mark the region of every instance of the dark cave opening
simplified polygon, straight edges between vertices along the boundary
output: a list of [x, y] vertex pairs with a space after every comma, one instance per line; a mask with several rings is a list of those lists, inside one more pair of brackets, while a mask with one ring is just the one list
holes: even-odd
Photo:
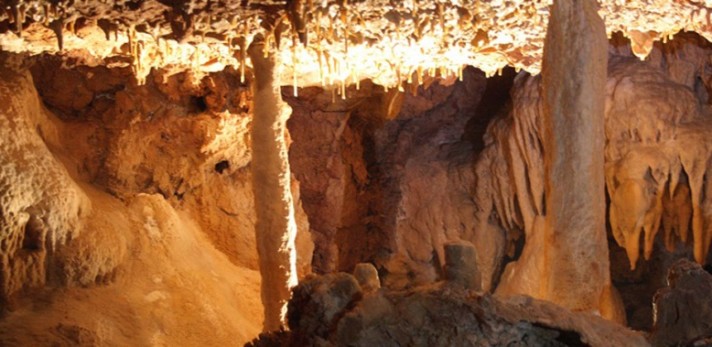
[[485, 90], [481, 97], [481, 100], [474, 112], [473, 116], [466, 126], [463, 138], [471, 142], [476, 153], [480, 152], [485, 147], [484, 138], [485, 134], [490, 121], [504, 111], [511, 101], [510, 92], [514, 83], [517, 73], [514, 68], [508, 66], [503, 69], [501, 74], [494, 75], [487, 79]]
[[215, 164], [214, 170], [219, 174], [221, 174], [227, 170], [231, 169], [230, 168], [230, 162], [227, 160], [221, 160]]
[[189, 109], [191, 113], [202, 113], [206, 111], [207, 111], [208, 107], [205, 96], [191, 96], [190, 98]]
[[40, 221], [35, 216], [31, 215], [24, 228], [24, 232], [22, 245], [22, 249], [31, 252], [38, 251], [43, 248], [43, 239], [44, 233], [42, 229], [42, 225]]

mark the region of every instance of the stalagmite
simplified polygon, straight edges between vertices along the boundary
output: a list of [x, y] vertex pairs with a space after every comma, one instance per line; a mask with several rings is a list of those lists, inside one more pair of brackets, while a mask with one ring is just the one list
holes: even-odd
[[[504, 225], [523, 225], [527, 236], [522, 255], [516, 263], [508, 265], [497, 291], [501, 295], [524, 294], [552, 301], [573, 310], [599, 312], [619, 321], [624, 319], [610, 283], [607, 241], [605, 229], [604, 128], [604, 113], [607, 60], [607, 42], [603, 23], [596, 12], [596, 3], [589, 1], [560, 0], [553, 3], [546, 39], [542, 77], [542, 124], [521, 123], [532, 116], [516, 121], [518, 125], [503, 151], [515, 154], [509, 158], [517, 203], [513, 202], [515, 194], [503, 191], [502, 197], [496, 198], [497, 210], [504, 213]], [[542, 184], [537, 172], [543, 166], [545, 192], [536, 191]], [[535, 143], [529, 143], [532, 135], [539, 137], [544, 144], [540, 150]], [[510, 181], [498, 182], [497, 190], [509, 189]], [[541, 134], [528, 134], [528, 129], [540, 129]], [[544, 196], [544, 204], [539, 203], [539, 196]], [[538, 158], [539, 150], [543, 157]]]
[[548, 299], [573, 310], [598, 310], [601, 297], [610, 282], [607, 241], [605, 229], [604, 142], [604, 112], [607, 65], [607, 42], [605, 28], [593, 1], [556, 0], [551, 9], [551, 16], [546, 37], [542, 76], [544, 136], [546, 222], [547, 248], [541, 251], [548, 265], [543, 289]]
[[261, 293], [265, 314], [264, 331], [278, 330], [284, 321], [286, 312], [286, 303], [290, 296], [289, 289], [297, 283], [295, 242], [296, 232], [294, 205], [290, 185], [290, 175], [286, 139], [286, 122], [291, 114], [291, 108], [282, 101], [279, 87], [275, 82], [273, 57], [264, 58], [262, 43], [253, 41], [248, 51], [253, 64], [255, 78], [253, 87], [254, 93], [253, 107], [254, 117], [252, 124], [252, 176], [255, 202], [256, 222], [255, 228], [260, 270], [262, 276]]

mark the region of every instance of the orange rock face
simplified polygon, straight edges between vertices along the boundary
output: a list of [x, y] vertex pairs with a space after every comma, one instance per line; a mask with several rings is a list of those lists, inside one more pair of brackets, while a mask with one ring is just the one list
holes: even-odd
[[[608, 331], [615, 336], [614, 345], [646, 345], [641, 336], [593, 314], [642, 329], [652, 327], [651, 294], [666, 283], [661, 275], [677, 257], [709, 265], [712, 239], [712, 58], [710, 1], [383, 1], [77, 1], [0, 0], [0, 345], [234, 345], [285, 326], [286, 304], [295, 292], [306, 305], [296, 312], [309, 329], [270, 336], [298, 338], [298, 344], [394, 343], [431, 345], [566, 342], [605, 345]], [[685, 331], [671, 323], [671, 313], [660, 312], [655, 343], [666, 330]], [[693, 300], [660, 294], [660, 305], [679, 309]], [[705, 341], [704, 331], [691, 329], [685, 338]], [[290, 290], [312, 272], [326, 277], [311, 277], [294, 292]]]

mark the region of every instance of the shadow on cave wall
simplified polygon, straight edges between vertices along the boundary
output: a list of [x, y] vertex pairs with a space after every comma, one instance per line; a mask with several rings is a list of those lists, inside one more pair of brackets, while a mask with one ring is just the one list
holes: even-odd
[[510, 68], [504, 69], [501, 76], [486, 79], [481, 71], [468, 67], [462, 82], [450, 79], [442, 83], [431, 80], [414, 92], [408, 87], [405, 92], [388, 91], [367, 81], [362, 82], [360, 91], [352, 86], [347, 90], [348, 98], [343, 100], [320, 88], [302, 88], [295, 99], [290, 88], [283, 88], [283, 97], [294, 110], [288, 124], [292, 142], [290, 149], [290, 168], [300, 184], [303, 206], [308, 216], [315, 245], [313, 269], [316, 273], [351, 271], [358, 262], [371, 262], [377, 266], [386, 283], [399, 287], [430, 282], [440, 277], [442, 243], [451, 239], [458, 239], [472, 228], [474, 215], [470, 209], [457, 210], [454, 199], [464, 199], [468, 208], [472, 208], [471, 193], [475, 184], [471, 171], [478, 154], [484, 146], [483, 137], [490, 120], [505, 109], [510, 99], [509, 93], [516, 73]]

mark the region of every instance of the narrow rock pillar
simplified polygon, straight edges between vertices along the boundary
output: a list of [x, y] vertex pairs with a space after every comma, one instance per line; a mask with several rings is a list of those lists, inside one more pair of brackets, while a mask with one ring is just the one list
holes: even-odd
[[252, 43], [248, 51], [254, 67], [253, 94], [253, 117], [251, 134], [252, 160], [251, 165], [256, 217], [255, 228], [261, 278], [261, 296], [264, 308], [264, 331], [276, 331], [282, 326], [286, 316], [286, 304], [290, 296], [290, 288], [297, 284], [295, 238], [296, 240], [296, 226], [293, 199], [290, 187], [290, 172], [286, 139], [286, 122], [291, 114], [291, 109], [281, 98], [280, 88], [275, 82], [273, 57], [264, 57], [263, 43]]
[[542, 288], [546, 299], [573, 310], [598, 310], [605, 291], [610, 285], [609, 260], [605, 226], [604, 135], [604, 112], [608, 45], [604, 24], [597, 12], [598, 4], [593, 0], [555, 0], [551, 9], [544, 50], [542, 77], [544, 136], [544, 151], [546, 179], [545, 192], [546, 196], [545, 245], [543, 252], [547, 271]]

